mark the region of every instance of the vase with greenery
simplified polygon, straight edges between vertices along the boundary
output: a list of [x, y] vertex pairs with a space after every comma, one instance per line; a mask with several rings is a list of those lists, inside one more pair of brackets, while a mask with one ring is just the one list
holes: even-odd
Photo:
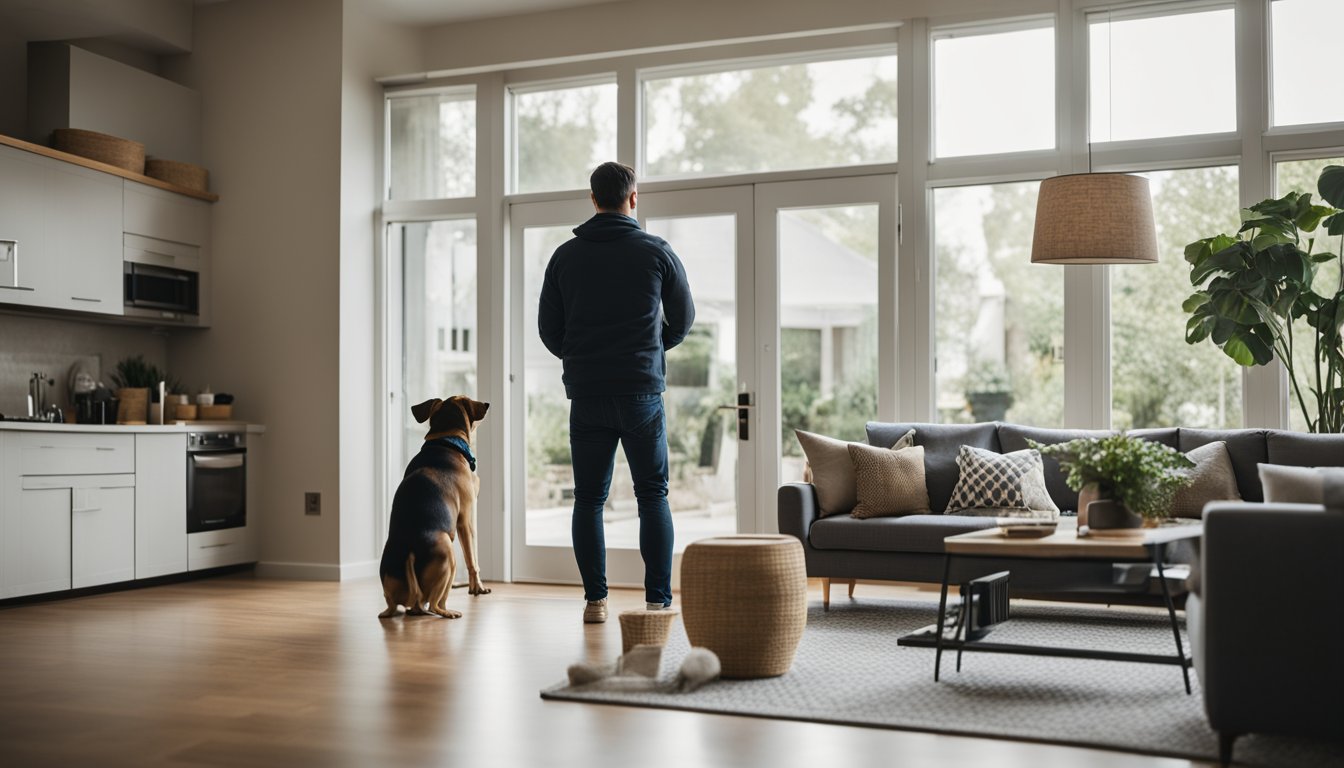
[[[1279, 199], [1268, 199], [1242, 211], [1242, 226], [1235, 235], [1220, 234], [1193, 242], [1184, 249], [1195, 291], [1182, 306], [1190, 315], [1185, 340], [1192, 345], [1208, 339], [1241, 366], [1266, 365], [1277, 357], [1286, 366], [1293, 397], [1312, 432], [1344, 432], [1344, 350], [1341, 346], [1341, 329], [1344, 324], [1344, 270], [1339, 270], [1341, 255], [1326, 251], [1316, 253], [1314, 232], [1321, 226], [1330, 237], [1344, 233], [1344, 166], [1327, 166], [1316, 183], [1321, 197], [1329, 206], [1313, 204], [1311, 194], [1291, 192]], [[1303, 372], [1293, 365], [1294, 353], [1305, 344], [1312, 352], [1313, 365]], [[1338, 276], [1331, 285], [1317, 279], [1323, 266], [1333, 263]]]
[[150, 418], [150, 403], [158, 403], [158, 382], [165, 381], [165, 392], [174, 392], [180, 389], [180, 384], [152, 363], [146, 362], [141, 354], [119, 360], [110, 375], [110, 379], [117, 389], [119, 423], [142, 423]]
[[1064, 470], [1066, 483], [1070, 489], [1080, 492], [1079, 509], [1079, 526], [1085, 525], [1086, 500], [1112, 500], [1147, 523], [1154, 524], [1167, 517], [1176, 492], [1190, 482], [1188, 471], [1195, 464], [1182, 453], [1160, 443], [1122, 433], [1098, 438], [1081, 438], [1052, 445], [1028, 441], [1041, 455], [1055, 458]]

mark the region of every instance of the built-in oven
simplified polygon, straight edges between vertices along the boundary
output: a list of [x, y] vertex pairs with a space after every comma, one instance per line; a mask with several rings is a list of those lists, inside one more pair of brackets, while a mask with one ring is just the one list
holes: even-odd
[[194, 533], [246, 526], [246, 451], [245, 434], [236, 432], [188, 433], [187, 478], [187, 533]]

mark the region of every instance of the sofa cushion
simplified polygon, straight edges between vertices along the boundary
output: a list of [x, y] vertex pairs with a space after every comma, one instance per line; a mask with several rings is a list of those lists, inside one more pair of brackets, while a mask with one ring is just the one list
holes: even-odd
[[911, 429], [915, 430], [914, 444], [925, 447], [925, 481], [930, 500], [930, 509], [933, 514], [943, 514], [957, 481], [957, 455], [962, 444], [1000, 452], [996, 423], [960, 424], [892, 423], [868, 422], [866, 429], [869, 445], [888, 446]]
[[1177, 449], [1187, 454], [1194, 449], [1215, 441], [1225, 441], [1237, 480], [1237, 484], [1242, 497], [1246, 501], [1261, 502], [1264, 498], [1258, 475], [1258, 464], [1267, 462], [1266, 439], [1267, 431], [1258, 429], [1214, 430], [1179, 428], [1180, 443]]
[[1174, 517], [1201, 518], [1205, 504], [1211, 501], [1224, 500], [1241, 500], [1231, 460], [1224, 441], [1215, 441], [1190, 451], [1185, 455], [1197, 465], [1189, 470], [1190, 484], [1178, 490], [1175, 494], [1171, 504], [1170, 515]]
[[[1090, 430], [1043, 428], [1000, 423], [998, 431], [1003, 452], [1012, 452], [1029, 448], [1028, 439], [1044, 445], [1052, 445], [1080, 438], [1095, 437], [1099, 438], [1115, 434], [1112, 430]], [[1043, 461], [1043, 471], [1047, 490], [1057, 507], [1062, 510], [1076, 510], [1078, 493], [1070, 489], [1065, 480], [1066, 475], [1057, 460], [1047, 456]]]
[[1344, 466], [1344, 434], [1321, 434], [1271, 430], [1266, 433], [1266, 460], [1269, 464], [1313, 467], [1326, 466], [1335, 467]]
[[1041, 456], [1035, 449], [1029, 449], [1002, 454], [969, 446], [961, 446], [958, 457], [959, 478], [948, 505], [946, 513], [951, 514], [1057, 518], [1059, 511], [1047, 492], [1044, 481]]
[[853, 463], [856, 484], [857, 502], [850, 514], [856, 518], [867, 518], [929, 513], [929, 501], [924, 478], [924, 447], [916, 446], [893, 450], [852, 443], [847, 448]]
[[[804, 481], [812, 483], [816, 489], [820, 516], [849, 513], [857, 504], [856, 481], [853, 461], [848, 450], [849, 443], [829, 437], [798, 430], [794, 431], [807, 459]], [[896, 449], [903, 448], [913, 445], [913, 429], [882, 447]]]
[[1179, 439], [1179, 429], [1174, 427], [1159, 427], [1128, 430], [1127, 435], [1159, 443], [1176, 450], [1180, 450]]
[[911, 516], [863, 519], [841, 516], [819, 519], [812, 524], [809, 533], [809, 542], [815, 549], [830, 550], [862, 550], [867, 551], [928, 553], [939, 554], [943, 553], [943, 541], [946, 537], [997, 526], [995, 517], [978, 517], [955, 515], [909, 515]]
[[1261, 464], [1258, 469], [1266, 503], [1324, 504], [1323, 476], [1316, 468], [1310, 467], [1274, 464]]

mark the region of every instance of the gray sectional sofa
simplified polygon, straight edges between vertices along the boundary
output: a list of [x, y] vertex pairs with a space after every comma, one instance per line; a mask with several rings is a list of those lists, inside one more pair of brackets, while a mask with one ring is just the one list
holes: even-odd
[[[924, 446], [926, 483], [932, 514], [858, 519], [842, 514], [821, 518], [813, 485], [789, 482], [778, 489], [778, 523], [780, 532], [798, 537], [804, 547], [808, 576], [827, 579], [826, 603], [831, 582], [861, 579], [941, 583], [944, 537], [996, 526], [995, 518], [943, 514], [958, 479], [957, 454], [962, 444], [1004, 453], [1028, 448], [1028, 439], [1049, 445], [1080, 437], [1113, 434], [1107, 431], [1038, 428], [998, 422], [967, 425], [869, 422], [866, 431], [869, 445], [889, 446], [911, 429], [915, 429], [915, 444]], [[1263, 429], [1223, 430], [1161, 428], [1130, 432], [1185, 452], [1214, 441], [1226, 441], [1242, 500], [1249, 502], [1264, 501], [1257, 464], [1268, 463], [1302, 466], [1344, 466], [1344, 435], [1322, 435]], [[1016, 595], [1123, 591], [1128, 583], [1134, 592], [1149, 592], [1150, 584], [1133, 582], [1132, 574], [1104, 563], [1010, 562], [954, 561], [951, 579], [955, 583], [995, 570], [1011, 570], [1011, 589]], [[1057, 462], [1048, 458], [1044, 460], [1045, 481], [1052, 499], [1064, 514], [1074, 514], [1078, 494], [1068, 488]], [[1175, 554], [1173, 560], [1186, 560], [1189, 555]]]

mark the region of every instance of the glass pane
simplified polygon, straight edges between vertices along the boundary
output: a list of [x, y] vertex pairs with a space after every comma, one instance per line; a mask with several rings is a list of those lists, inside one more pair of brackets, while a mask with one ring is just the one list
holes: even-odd
[[846, 440], [866, 443], [864, 425], [877, 414], [878, 205], [780, 210], [778, 218], [780, 253], [780, 369], [782, 420], [782, 477], [786, 482], [802, 479], [803, 455], [793, 429], [800, 429]]
[[1272, 51], [1273, 125], [1290, 125], [1344, 121], [1344, 79], [1338, 77], [1338, 31], [1344, 28], [1344, 4], [1337, 0], [1274, 0], [1271, 6], [1272, 20]]
[[934, 45], [935, 156], [946, 157], [1048, 149], [1055, 147], [1054, 27], [962, 36], [935, 36]]
[[617, 84], [603, 84], [515, 94], [514, 99], [516, 178], [516, 191], [521, 193], [570, 189], [588, 189], [590, 172], [598, 165], [616, 157], [616, 106]]
[[[1290, 428], [1304, 432], [1309, 427], [1303, 412], [1303, 404], [1311, 414], [1316, 414], [1317, 400], [1308, 389], [1315, 381], [1314, 329], [1303, 319], [1293, 323], [1294, 348], [1293, 367], [1299, 383], [1303, 388], [1300, 401], [1290, 388], [1289, 397]], [[1344, 165], [1344, 156], [1334, 158], [1291, 161], [1276, 163], [1276, 195], [1281, 196], [1291, 191], [1312, 193], [1314, 202], [1319, 202], [1317, 195], [1317, 180], [1322, 169], [1329, 165]], [[1313, 292], [1319, 295], [1329, 297], [1344, 289], [1344, 278], [1341, 274], [1340, 260], [1336, 259], [1319, 265], [1313, 281]], [[1314, 234], [1313, 253], [1329, 252], [1339, 255], [1344, 253], [1344, 243], [1340, 236], [1329, 237], [1321, 227]]]
[[1062, 426], [1064, 382], [1063, 359], [1063, 267], [1029, 263], [1039, 182], [1018, 183], [938, 189], [934, 192], [936, 390], [938, 419], [943, 422], [976, 422], [1002, 420], [1037, 426]]
[[[707, 537], [736, 533], [738, 444], [734, 411], [718, 411], [717, 406], [734, 403], [737, 390], [736, 218], [732, 215], [648, 219], [646, 230], [669, 241], [683, 262], [696, 306], [696, 319], [686, 340], [667, 354], [667, 390], [665, 394], [670, 462], [669, 500], [675, 526], [675, 550], [680, 553], [688, 543]], [[631, 528], [626, 547], [637, 548], [636, 530]], [[617, 477], [629, 477], [621, 456]]]
[[392, 254], [400, 253], [403, 269], [403, 385], [406, 408], [402, 410], [404, 459], [418, 453], [427, 429], [411, 416], [408, 405], [459, 394], [477, 397], [477, 292], [476, 269], [477, 230], [474, 219], [396, 224], [391, 227]]
[[1104, 13], [1089, 16], [1090, 136], [1093, 142], [1124, 140], [1235, 131], [1236, 123], [1234, 11], [1230, 8], [1209, 11], [1112, 20]]
[[896, 161], [896, 55], [809, 63], [646, 80], [644, 84], [644, 138], [647, 177], [683, 176], [768, 171]]
[[[736, 221], [733, 215], [649, 219], [646, 230], [669, 241], [683, 260], [696, 304], [696, 320], [686, 340], [667, 354], [667, 389], [665, 396], [670, 467], [669, 500], [674, 522], [676, 552], [697, 539], [736, 532], [737, 444], [734, 419], [716, 406], [734, 402], [736, 387]], [[570, 546], [573, 479], [568, 440], [568, 404], [561, 379], [562, 364], [545, 349], [535, 331], [525, 334], [526, 369], [527, 501], [526, 541], [529, 546]], [[619, 449], [604, 517], [607, 548], [637, 549], [639, 523], [628, 463]], [[528, 228], [524, 233], [524, 328], [534, 329], [543, 273], [555, 248], [571, 237], [571, 227]]]
[[1158, 263], [1111, 267], [1112, 380], [1112, 425], [1118, 429], [1177, 426], [1222, 429], [1242, 427], [1242, 369], [1208, 340], [1192, 346], [1184, 341], [1188, 315], [1181, 305], [1192, 293], [1189, 264], [1184, 260], [1184, 247], [1190, 242], [1219, 233], [1234, 233], [1239, 226], [1238, 174], [1235, 166], [1144, 173], [1150, 181], [1160, 258]]
[[523, 234], [523, 321], [521, 334], [524, 346], [524, 432], [526, 436], [526, 545], [572, 547], [570, 527], [573, 502], [573, 482], [568, 429], [569, 406], [562, 380], [563, 364], [544, 347], [536, 330], [538, 305], [545, 269], [554, 250], [572, 237], [572, 225], [526, 228]]
[[473, 90], [389, 98], [390, 140], [390, 160], [389, 195], [391, 199], [432, 199], [475, 196], [476, 144], [476, 104]]

